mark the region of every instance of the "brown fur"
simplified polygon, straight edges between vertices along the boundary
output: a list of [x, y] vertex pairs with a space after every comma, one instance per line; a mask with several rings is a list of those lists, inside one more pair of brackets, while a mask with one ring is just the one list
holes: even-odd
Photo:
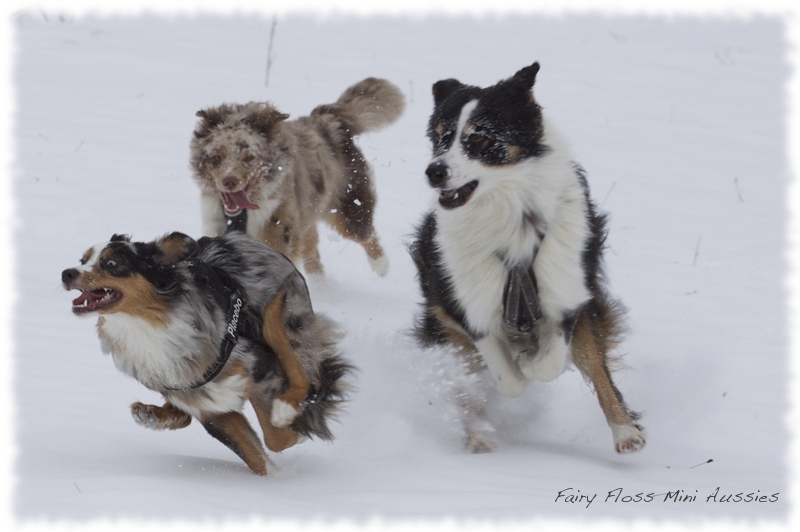
[[280, 361], [289, 383], [288, 388], [278, 399], [288, 404], [298, 412], [301, 408], [300, 402], [307, 396], [310, 383], [306, 369], [302, 365], [291, 346], [284, 323], [285, 293], [273, 300], [265, 310], [264, 315], [263, 331], [264, 339], [273, 350]]
[[[62, 271], [63, 288], [82, 292], [73, 302], [73, 313], [84, 315], [95, 313], [102, 350], [112, 355], [117, 368], [163, 396], [165, 403], [160, 406], [136, 402], [129, 407], [135, 422], [155, 430], [184, 429], [196, 416], [208, 433], [234, 451], [257, 474], [267, 474], [267, 460], [261, 441], [239, 410], [248, 399], [255, 410], [268, 449], [281, 452], [307, 437], [334, 438], [327, 425], [346, 396], [347, 383], [339, 381], [353, 369], [339, 356], [336, 345], [342, 334], [326, 316], [314, 313], [304, 279], [286, 257], [238, 232], [199, 243], [177, 232], [150, 243], [134, 243], [116, 234], [108, 244], [98, 245], [84, 253], [80, 267]], [[229, 309], [222, 307], [222, 317], [207, 305], [213, 300], [208, 276], [217, 270], [217, 283], [235, 283], [236, 295], [247, 301], [236, 323], [221, 320]], [[235, 327], [240, 338], [220, 363], [221, 326]], [[202, 264], [206, 270], [193, 271]], [[218, 374], [211, 372], [221, 364]]]
[[375, 271], [383, 276], [388, 266], [373, 225], [373, 215], [376, 202], [371, 169], [353, 138], [358, 134], [379, 129], [395, 121], [403, 111], [404, 99], [398, 88], [383, 79], [368, 78], [347, 89], [335, 103], [318, 106], [310, 114], [291, 121], [271, 104], [253, 102], [241, 105], [226, 104], [199, 111], [199, 119], [191, 144], [191, 168], [201, 190], [205, 233], [214, 237], [228, 230], [224, 209], [225, 197], [246, 197], [249, 206], [239, 205], [235, 209], [246, 208], [248, 233], [285, 254], [295, 263], [303, 263], [306, 273], [322, 274], [323, 268], [317, 248], [317, 221], [325, 221], [343, 237], [360, 244], [365, 250]]
[[166, 312], [169, 308], [156, 295], [152, 285], [140, 275], [136, 275], [126, 278], [119, 278], [106, 275], [96, 271], [86, 273], [80, 277], [80, 281], [75, 285], [75, 289], [92, 289], [105, 287], [120, 291], [126, 296], [103, 313], [122, 312], [142, 318], [154, 326], [163, 326], [167, 319]]

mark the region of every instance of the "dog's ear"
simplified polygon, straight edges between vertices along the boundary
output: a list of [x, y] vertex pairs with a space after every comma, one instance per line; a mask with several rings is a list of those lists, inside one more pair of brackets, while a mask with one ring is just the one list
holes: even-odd
[[275, 108], [268, 104], [261, 104], [258, 109], [251, 113], [245, 118], [242, 121], [257, 132], [267, 137], [271, 135], [272, 130], [276, 124], [289, 118], [289, 114], [281, 113]]
[[540, 68], [539, 62], [536, 62], [531, 65], [522, 69], [515, 73], [512, 79], [516, 80], [524, 84], [528, 88], [532, 88], [535, 82], [535, 78]]
[[199, 139], [208, 135], [213, 129], [215, 127], [223, 122], [233, 111], [233, 109], [227, 105], [222, 105], [218, 107], [214, 107], [197, 111], [196, 116], [201, 119], [196, 126], [194, 133], [195, 137]]
[[191, 257], [196, 253], [199, 247], [196, 241], [192, 238], [180, 232], [173, 232], [162, 237], [155, 242], [158, 252], [154, 255], [153, 259], [156, 263], [169, 266], [174, 265]]
[[130, 242], [131, 240], [131, 236], [126, 234], [113, 234], [111, 238], [110, 237], [110, 242]]
[[438, 105], [455, 91], [464, 86], [462, 83], [455, 79], [440, 80], [433, 85], [432, 90], [435, 105]]

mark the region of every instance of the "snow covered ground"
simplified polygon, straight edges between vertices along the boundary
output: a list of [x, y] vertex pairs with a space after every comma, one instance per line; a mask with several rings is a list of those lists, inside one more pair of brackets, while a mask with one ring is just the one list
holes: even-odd
[[[265, 87], [272, 16], [262, 14], [88, 18], [30, 9], [14, 14], [14, 120], [15, 304], [12, 317], [15, 457], [11, 512], [19, 523], [97, 523], [99, 519], [214, 524], [285, 520], [302, 523], [400, 524], [417, 521], [515, 526], [543, 518], [586, 527], [603, 519], [688, 525], [715, 522], [781, 524], [789, 518], [789, 344], [787, 282], [787, 193], [790, 181], [786, 123], [790, 69], [785, 21], [778, 17], [730, 18], [570, 16], [460, 17], [345, 17], [281, 16], [276, 21], [268, 83]], [[218, 103], [268, 99], [295, 118], [336, 97], [350, 84], [369, 75], [389, 78], [407, 94], [407, 111], [397, 124], [358, 141], [375, 169], [379, 200], [375, 224], [392, 263], [387, 279], [373, 275], [360, 248], [323, 228], [321, 250], [328, 278], [310, 282], [315, 308], [339, 321], [348, 333], [342, 347], [359, 369], [357, 391], [332, 443], [308, 442], [272, 457], [274, 474], [260, 479], [196, 423], [179, 432], [157, 433], [142, 429], [131, 420], [127, 406], [134, 401], [158, 402], [159, 397], [119, 373], [100, 351], [93, 321], [73, 317], [59, 276], [88, 246], [120, 231], [146, 241], [173, 229], [200, 236], [199, 196], [188, 170], [188, 145], [197, 109]], [[496, 398], [491, 407], [502, 447], [494, 454], [472, 455], [461, 450], [455, 412], [447, 392], [453, 376], [445, 356], [417, 348], [404, 336], [419, 302], [413, 267], [404, 247], [415, 224], [434, 198], [423, 177], [430, 151], [424, 133], [431, 107], [430, 84], [449, 76], [477, 86], [494, 83], [538, 59], [541, 65], [534, 94], [572, 144], [577, 160], [587, 169], [594, 197], [611, 218], [607, 267], [613, 290], [629, 305], [631, 333], [622, 348], [627, 366], [616, 379], [630, 406], [641, 411], [650, 442], [640, 454], [618, 457], [594, 395], [575, 370], [548, 384], [532, 384], [521, 399]], [[774, 502], [715, 502], [707, 497], [726, 494], [777, 495]], [[558, 493], [597, 496], [590, 505], [564, 502]], [[657, 495], [652, 502], [623, 502], [638, 493]], [[680, 490], [687, 502], [664, 501], [664, 494]]]

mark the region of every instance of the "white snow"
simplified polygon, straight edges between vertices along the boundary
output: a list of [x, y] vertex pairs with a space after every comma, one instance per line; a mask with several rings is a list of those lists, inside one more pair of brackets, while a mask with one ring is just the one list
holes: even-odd
[[[585, 527], [607, 519], [688, 526], [711, 522], [785, 524], [790, 517], [789, 404], [788, 196], [790, 175], [787, 141], [789, 46], [784, 18], [567, 16], [461, 17], [319, 17], [282, 14], [277, 20], [268, 87], [264, 86], [272, 17], [266, 14], [110, 17], [78, 17], [30, 8], [14, 14], [13, 238], [12, 379], [14, 460], [10, 511], [18, 523], [112, 523], [129, 519], [149, 526], [179, 521], [212, 525], [227, 522], [402, 524], [422, 519], [452, 526], [518, 527], [545, 519]], [[159, 403], [159, 397], [119, 372], [101, 351], [92, 320], [74, 317], [58, 276], [92, 244], [118, 232], [144, 241], [175, 230], [201, 237], [200, 196], [188, 170], [189, 142], [198, 109], [220, 103], [268, 99], [294, 118], [335, 99], [349, 85], [368, 76], [386, 77], [407, 95], [407, 110], [397, 123], [358, 141], [374, 168], [378, 196], [376, 227], [392, 267], [384, 279], [373, 273], [360, 245], [323, 234], [320, 244], [326, 277], [308, 279], [316, 311], [329, 314], [348, 331], [342, 347], [359, 369], [356, 391], [331, 443], [309, 441], [276, 455], [269, 477], [255, 477], [234, 453], [206, 434], [198, 422], [178, 431], [149, 432], [130, 419], [131, 402]], [[630, 334], [622, 346], [625, 366], [615, 376], [629, 406], [642, 412], [648, 443], [640, 453], [618, 455], [594, 394], [574, 370], [549, 383], [532, 383], [521, 398], [491, 397], [497, 451], [476, 456], [463, 451], [451, 391], [466, 384], [445, 352], [420, 350], [405, 335], [419, 303], [414, 268], [404, 246], [434, 196], [423, 176], [430, 153], [424, 134], [432, 104], [430, 85], [446, 77], [485, 87], [535, 61], [541, 62], [534, 93], [587, 170], [594, 198], [611, 217], [606, 266], [613, 290], [629, 307]], [[779, 494], [777, 502], [706, 502], [718, 487], [720, 494]], [[679, 491], [694, 502], [663, 501], [666, 493]], [[559, 494], [586, 496], [575, 505]], [[653, 502], [633, 501], [652, 492]]]

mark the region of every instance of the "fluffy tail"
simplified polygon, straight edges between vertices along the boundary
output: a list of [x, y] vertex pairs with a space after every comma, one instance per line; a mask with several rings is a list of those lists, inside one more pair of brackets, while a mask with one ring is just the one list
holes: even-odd
[[347, 396], [350, 387], [344, 383], [346, 377], [354, 371], [353, 367], [338, 356], [333, 356], [323, 360], [318, 369], [318, 381], [304, 401], [305, 405], [301, 414], [290, 426], [293, 430], [307, 437], [318, 437], [324, 440], [333, 440], [333, 435], [328, 425], [329, 419], [335, 418]]
[[376, 78], [367, 78], [346, 89], [335, 103], [318, 106], [310, 114], [315, 115], [331, 113], [337, 115], [348, 123], [351, 135], [357, 135], [364, 132], [375, 131], [391, 124], [399, 118], [405, 108], [405, 99], [401, 91], [393, 84], [387, 80]]

